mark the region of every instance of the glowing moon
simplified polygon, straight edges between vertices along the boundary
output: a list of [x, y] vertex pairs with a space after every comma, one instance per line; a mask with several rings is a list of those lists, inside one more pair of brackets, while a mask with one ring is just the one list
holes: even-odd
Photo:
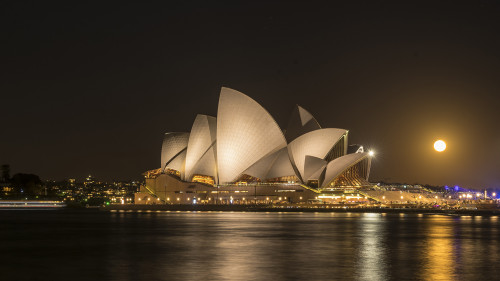
[[439, 152], [441, 152], [445, 150], [446, 148], [446, 144], [445, 142], [441, 140], [437, 140], [434, 144], [434, 149]]

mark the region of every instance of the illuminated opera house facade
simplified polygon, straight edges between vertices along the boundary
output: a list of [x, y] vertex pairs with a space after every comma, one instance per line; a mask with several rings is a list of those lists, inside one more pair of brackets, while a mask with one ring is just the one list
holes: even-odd
[[340, 192], [371, 186], [368, 180], [372, 156], [359, 145], [348, 145], [348, 130], [333, 128], [322, 128], [313, 116], [299, 105], [294, 108], [286, 130], [282, 130], [270, 114], [259, 104], [247, 95], [232, 89], [223, 87], [219, 99], [217, 117], [198, 114], [195, 119], [190, 132], [174, 132], [165, 134], [161, 151], [161, 168], [145, 172], [146, 184], [136, 196], [136, 203], [149, 203], [143, 201], [178, 204], [197, 203], [231, 203], [235, 204], [277, 202], [298, 203], [335, 197]]

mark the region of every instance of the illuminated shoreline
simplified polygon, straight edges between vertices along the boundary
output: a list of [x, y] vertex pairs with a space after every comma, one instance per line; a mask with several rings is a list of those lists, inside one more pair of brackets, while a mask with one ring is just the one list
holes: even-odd
[[365, 213], [398, 213], [419, 214], [417, 213], [434, 214], [463, 215], [480, 215], [491, 216], [500, 215], [500, 208], [490, 209], [479, 209], [475, 210], [467, 209], [446, 209], [424, 208], [391, 208], [369, 207], [343, 206], [320, 205], [298, 206], [289, 206], [285, 205], [277, 206], [241, 205], [192, 205], [188, 204], [172, 205], [121, 205], [117, 204], [99, 208], [103, 211], [122, 212], [131, 212], [180, 211], [198, 211], [203, 212], [207, 211], [228, 212], [339, 212], [344, 213], [348, 212]]

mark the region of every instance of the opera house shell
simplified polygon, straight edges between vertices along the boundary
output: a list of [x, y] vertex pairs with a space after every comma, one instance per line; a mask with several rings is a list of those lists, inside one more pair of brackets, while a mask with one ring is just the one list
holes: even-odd
[[[223, 87], [220, 93], [217, 116], [197, 115], [189, 132], [165, 133], [161, 151], [161, 168], [146, 172], [147, 190], [163, 201], [180, 200], [179, 194], [186, 198], [187, 192], [204, 194], [200, 199], [211, 198], [211, 193], [217, 190], [217, 197], [223, 198], [225, 194], [234, 194], [229, 198], [239, 198], [237, 193], [247, 193], [246, 197], [258, 197], [257, 191], [253, 192], [249, 186], [262, 191], [261, 197], [278, 196], [279, 191], [290, 192], [311, 192], [317, 194], [325, 190], [332, 189], [367, 186], [371, 162], [370, 154], [364, 151], [362, 146], [348, 146], [348, 130], [335, 128], [322, 128], [315, 118], [305, 109], [297, 105], [293, 111], [286, 129], [282, 130], [271, 115], [258, 103], [247, 95], [232, 89]], [[297, 198], [311, 197], [301, 193]], [[228, 193], [220, 193], [226, 189]]]

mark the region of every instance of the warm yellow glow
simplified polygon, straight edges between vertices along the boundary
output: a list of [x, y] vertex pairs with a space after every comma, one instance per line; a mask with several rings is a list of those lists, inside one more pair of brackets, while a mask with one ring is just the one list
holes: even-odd
[[441, 140], [437, 140], [434, 144], [434, 149], [439, 152], [441, 152], [445, 150], [446, 148], [446, 144], [445, 142]]

